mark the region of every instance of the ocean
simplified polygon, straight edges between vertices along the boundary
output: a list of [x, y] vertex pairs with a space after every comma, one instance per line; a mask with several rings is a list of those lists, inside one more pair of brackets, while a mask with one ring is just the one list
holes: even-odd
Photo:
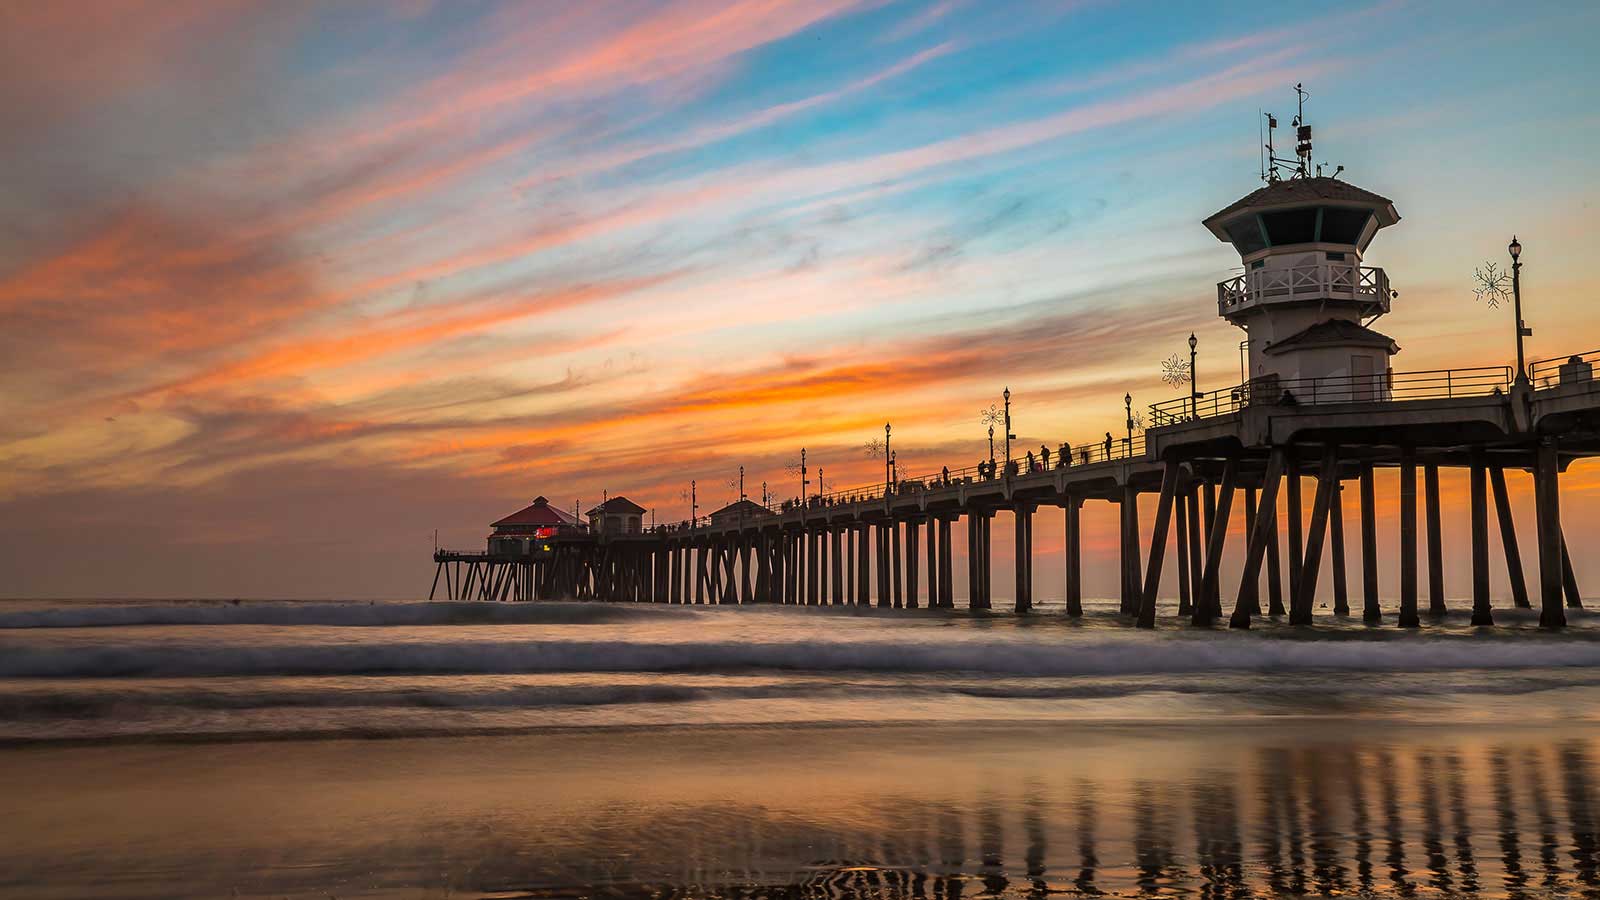
[[1577, 611], [1564, 633], [1540, 633], [1533, 612], [1498, 611], [1495, 629], [1473, 629], [1464, 611], [1410, 632], [1321, 617], [1313, 630], [1261, 620], [1249, 633], [1165, 623], [1153, 633], [1133, 630], [1102, 600], [1074, 621], [1050, 603], [1031, 614], [819, 607], [84, 600], [0, 602], [0, 757], [10, 812], [0, 823], [0, 895], [23, 897], [937, 897], [1362, 895], [1366, 896], [1600, 896], [1600, 619]]

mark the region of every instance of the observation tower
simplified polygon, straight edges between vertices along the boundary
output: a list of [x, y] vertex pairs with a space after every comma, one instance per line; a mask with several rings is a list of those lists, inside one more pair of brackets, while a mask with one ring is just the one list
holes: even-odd
[[1397, 223], [1400, 217], [1389, 199], [1339, 179], [1342, 165], [1329, 177], [1312, 160], [1311, 126], [1303, 119], [1304, 90], [1298, 85], [1300, 112], [1292, 122], [1296, 138], [1294, 158], [1279, 158], [1272, 144], [1277, 118], [1266, 113], [1261, 177], [1265, 185], [1204, 220], [1204, 225], [1221, 240], [1232, 244], [1239, 254], [1244, 272], [1217, 285], [1219, 315], [1247, 333], [1247, 381], [1255, 397], [1346, 394], [1349, 400], [1386, 399], [1390, 360], [1400, 349], [1392, 339], [1369, 326], [1390, 311], [1393, 294], [1383, 269], [1362, 265], [1363, 256], [1379, 230]]

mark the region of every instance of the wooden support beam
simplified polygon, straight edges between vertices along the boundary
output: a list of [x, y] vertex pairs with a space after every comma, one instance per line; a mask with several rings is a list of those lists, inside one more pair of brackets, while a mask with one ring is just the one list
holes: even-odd
[[1559, 504], [1559, 460], [1557, 447], [1551, 439], [1545, 439], [1537, 449], [1535, 473], [1535, 492], [1541, 604], [1540, 625], [1546, 628], [1561, 628], [1566, 626], [1565, 612], [1562, 605], [1563, 579], [1563, 540]]
[[894, 608], [903, 608], [904, 604], [903, 599], [901, 535], [900, 521], [891, 519], [889, 523], [891, 576]]
[[1330, 503], [1330, 528], [1332, 579], [1334, 595], [1334, 614], [1347, 617], [1350, 613], [1347, 577], [1347, 565], [1342, 497], [1344, 486], [1343, 481], [1336, 481], [1333, 487]]
[[[1191, 603], [1198, 603], [1203, 601], [1203, 568], [1204, 564], [1203, 537], [1200, 511], [1202, 506], [1199, 483], [1191, 479], [1184, 479], [1184, 510], [1186, 514], [1188, 543], [1187, 558], [1191, 592]], [[1184, 613], [1192, 616], [1192, 606]]]
[[1563, 529], [1561, 543], [1563, 586], [1567, 608], [1583, 608], [1576, 579]]
[[968, 511], [966, 525], [969, 609], [978, 609], [981, 601], [978, 588], [978, 581], [981, 571], [978, 559], [979, 551], [979, 534], [978, 517], [974, 512]]
[[[1188, 487], [1187, 481], [1180, 470], [1171, 499], [1172, 508], [1171, 513], [1176, 525], [1175, 548], [1179, 600], [1178, 613], [1179, 617], [1191, 615], [1191, 595], [1186, 498]], [[1158, 499], [1158, 521], [1162, 501]], [[1166, 465], [1173, 465], [1170, 461]]]
[[1120, 610], [1123, 615], [1137, 616], [1142, 593], [1141, 581], [1138, 518], [1138, 488], [1129, 482], [1122, 488], [1121, 519], [1123, 532], [1122, 553], [1123, 587]]
[[1501, 539], [1514, 606], [1520, 609], [1531, 608], [1518, 542], [1512, 508], [1509, 500], [1504, 470], [1501, 465], [1491, 465], [1489, 472]]
[[1416, 455], [1413, 447], [1405, 446], [1401, 450], [1400, 497], [1400, 608], [1398, 626], [1410, 628], [1420, 627], [1418, 608], [1417, 550], [1417, 514]]
[[436, 569], [435, 574], [430, 591], [428, 602], [433, 602], [437, 588], [440, 579], [440, 575], [445, 565], [443, 561], [436, 561]]
[[1266, 554], [1268, 590], [1268, 615], [1273, 616], [1285, 615], [1283, 580], [1282, 552], [1278, 514], [1274, 504], [1273, 508], [1266, 511], [1274, 524], [1268, 538]]
[[1489, 592], [1489, 564], [1487, 502], [1487, 478], [1485, 454], [1481, 447], [1473, 447], [1470, 453], [1470, 518], [1471, 540], [1472, 596], [1472, 624], [1476, 626], [1493, 625], [1493, 620]]
[[919, 521], [911, 518], [905, 524], [905, 573], [906, 585], [905, 604], [906, 608], [914, 609], [919, 607]]
[[1069, 617], [1077, 618], [1082, 616], [1081, 591], [1081, 499], [1069, 494], [1065, 499], [1064, 521], [1065, 543], [1065, 586], [1067, 613]]
[[845, 543], [845, 533], [842, 528], [830, 528], [829, 539], [831, 541], [829, 558], [834, 562], [834, 605], [845, 604], [845, 558], [841, 552]]
[[872, 559], [869, 547], [872, 527], [868, 524], [862, 524], [857, 527], [857, 535], [859, 566], [856, 574], [858, 582], [858, 603], [863, 606], [872, 606], [871, 590], [872, 584]]
[[1285, 472], [1287, 531], [1289, 550], [1289, 567], [1288, 578], [1292, 622], [1294, 598], [1300, 597], [1300, 584], [1304, 565], [1303, 552], [1303, 506], [1301, 490], [1302, 484], [1297, 454], [1291, 445]]
[[939, 606], [939, 564], [937, 550], [937, 519], [930, 517], [926, 523], [927, 590], [927, 606], [931, 609]]
[[1015, 565], [1015, 587], [1014, 610], [1019, 613], [1029, 612], [1032, 608], [1031, 529], [1032, 504], [1026, 501], [1019, 501], [1014, 505]]
[[1331, 500], [1337, 481], [1338, 463], [1336, 446], [1328, 445], [1324, 448], [1322, 465], [1318, 477], [1317, 488], [1302, 570], [1300, 590], [1292, 603], [1290, 622], [1296, 625], [1312, 625], [1314, 601], [1320, 565], [1323, 554], [1323, 542], [1327, 528]]
[[1150, 547], [1137, 622], [1138, 627], [1148, 629], [1155, 628], [1157, 600], [1175, 498], [1179, 487], [1180, 465], [1175, 457], [1169, 456], [1164, 462], [1163, 474], [1152, 531]]
[[891, 608], [893, 604], [890, 575], [890, 556], [888, 522], [877, 524], [876, 530], [876, 559], [878, 571], [878, 607], [883, 608]]
[[1222, 482], [1210, 531], [1201, 590], [1197, 596], [1191, 620], [1193, 625], [1210, 626], [1220, 615], [1217, 599], [1220, 595], [1220, 571], [1233, 499], [1237, 487], [1238, 461], [1237, 457], [1229, 457], [1225, 464]]
[[1277, 497], [1286, 466], [1286, 451], [1282, 448], [1274, 448], [1270, 454], [1262, 483], [1258, 515], [1248, 539], [1239, 595], [1230, 620], [1230, 628], [1249, 629], [1253, 610], [1249, 603], [1245, 585], [1259, 578], [1262, 562], [1277, 528]]
[[940, 518], [940, 553], [941, 557], [940, 568], [940, 606], [947, 608], [954, 608], [953, 555], [952, 530], [953, 518]]
[[1381, 620], [1378, 579], [1374, 470], [1371, 462], [1363, 462], [1360, 467], [1359, 480], [1359, 499], [1361, 534], [1362, 558], [1363, 619], [1366, 624], [1379, 624]]
[[1442, 537], [1439, 480], [1439, 466], [1432, 462], [1424, 464], [1424, 514], [1427, 552], [1429, 564], [1429, 610], [1431, 615], [1444, 615], [1447, 611], [1444, 593], [1444, 572], [1442, 560]]
[[[1259, 578], [1241, 582], [1241, 595], [1252, 615], [1260, 615], [1262, 611], [1260, 604], [1260, 582]], [[1257, 492], [1256, 487], [1246, 487], [1245, 492], [1245, 529], [1246, 541], [1253, 532], [1258, 513]]]

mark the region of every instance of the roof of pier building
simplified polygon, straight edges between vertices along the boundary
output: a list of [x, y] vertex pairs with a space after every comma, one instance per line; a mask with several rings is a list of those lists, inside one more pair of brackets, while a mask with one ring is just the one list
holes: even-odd
[[490, 526], [498, 530], [509, 530], [528, 527], [555, 526], [575, 526], [581, 524], [575, 516], [549, 504], [548, 500], [543, 496], [537, 496], [531, 504], [495, 522]]
[[[1391, 200], [1347, 182], [1329, 177], [1308, 177], [1282, 180], [1264, 186], [1203, 220], [1203, 224], [1221, 241], [1239, 244], [1239, 235], [1230, 235], [1228, 227], [1244, 216], [1266, 212], [1292, 216], [1287, 210], [1303, 208], [1309, 211], [1318, 208], [1347, 208], [1368, 210], [1376, 219], [1377, 229], [1395, 224], [1401, 219]], [[1340, 232], [1351, 232], [1351, 240], [1327, 239], [1331, 243], [1357, 243], [1362, 222], [1344, 215], [1349, 222], [1341, 222]], [[1284, 240], [1274, 236], [1273, 245], [1307, 242], [1298, 239]], [[1265, 227], [1270, 230], [1275, 226], [1270, 217]]]
[[1292, 350], [1305, 349], [1316, 347], [1337, 347], [1360, 346], [1381, 348], [1391, 355], [1399, 352], [1399, 345], [1390, 337], [1352, 321], [1340, 319], [1333, 319], [1318, 323], [1263, 348], [1265, 354], [1274, 355]]
[[586, 516], [594, 516], [607, 514], [620, 515], [641, 515], [647, 510], [625, 497], [619, 496], [609, 499], [587, 511]]
[[708, 517], [717, 522], [742, 518], [750, 519], [773, 515], [770, 510], [748, 499], [741, 499], [710, 513]]

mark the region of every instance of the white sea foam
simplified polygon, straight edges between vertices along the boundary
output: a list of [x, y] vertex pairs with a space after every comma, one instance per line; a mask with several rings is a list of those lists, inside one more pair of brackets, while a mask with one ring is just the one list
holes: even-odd
[[617, 640], [604, 641], [372, 642], [353, 645], [227, 645], [182, 642], [147, 645], [0, 647], [0, 677], [70, 677], [560, 673], [565, 672], [668, 672], [758, 670], [900, 672], [970, 672], [1002, 675], [1093, 676], [1177, 673], [1336, 671], [1415, 672], [1460, 669], [1510, 669], [1600, 666], [1600, 641], [1487, 638], [1471, 636], [1387, 640], [1288, 640], [1219, 633], [1208, 640], [1140, 641], [1131, 636], [1084, 637], [1068, 641], [985, 639], [950, 642], [801, 640], [785, 642], [714, 641], [656, 642]]
[[400, 603], [210, 602], [206, 603], [73, 606], [0, 612], [0, 629], [155, 626], [240, 625], [368, 627], [497, 624], [552, 624], [571, 625], [618, 622], [644, 615], [693, 615], [693, 609], [680, 606], [642, 605], [625, 606], [589, 603], [500, 603], [462, 602]]

